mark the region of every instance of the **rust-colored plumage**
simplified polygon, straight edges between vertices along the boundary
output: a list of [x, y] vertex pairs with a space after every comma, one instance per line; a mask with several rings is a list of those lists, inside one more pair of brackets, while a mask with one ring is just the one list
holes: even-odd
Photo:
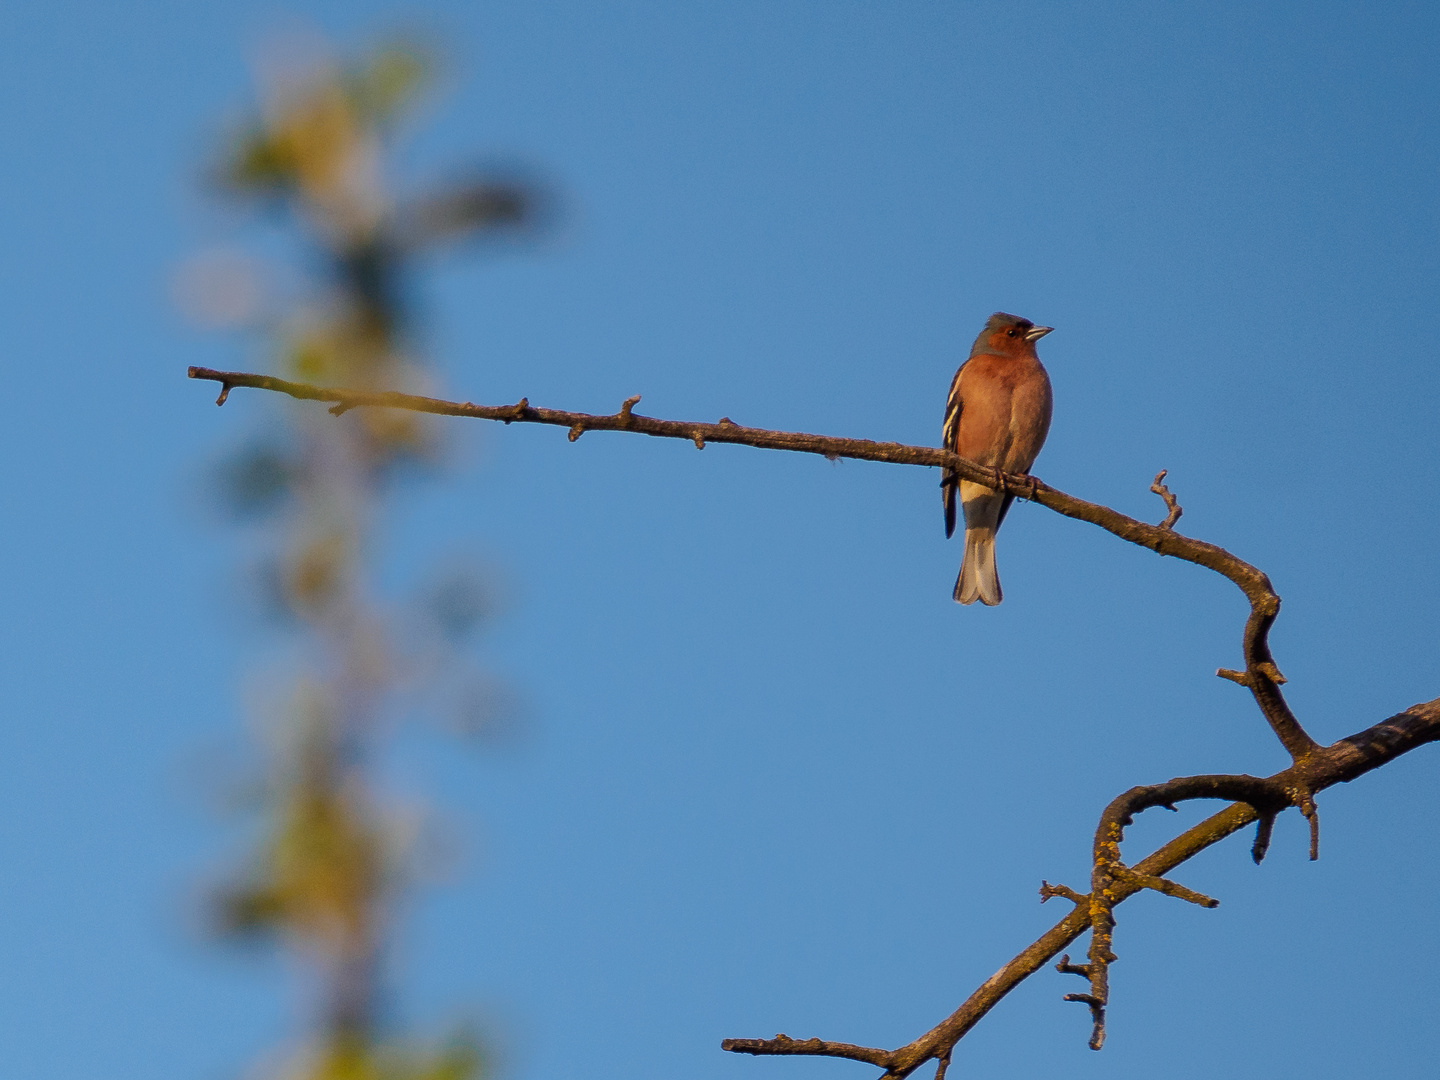
[[[1035, 343], [1052, 329], [1013, 315], [998, 313], [991, 316], [951, 383], [943, 425], [943, 446], [963, 457], [1007, 473], [1027, 473], [1044, 443], [1051, 420], [1052, 400], [1049, 378], [1036, 353]], [[953, 596], [958, 603], [969, 604], [977, 600], [992, 607], [1003, 600], [994, 557], [994, 536], [1015, 496], [946, 474], [942, 486], [947, 538], [955, 529], [957, 493], [965, 517], [965, 552]]]

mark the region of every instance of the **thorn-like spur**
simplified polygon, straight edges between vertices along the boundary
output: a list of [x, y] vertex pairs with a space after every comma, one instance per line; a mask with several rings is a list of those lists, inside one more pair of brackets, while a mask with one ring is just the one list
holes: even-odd
[[1257, 670], [1272, 682], [1278, 685], [1284, 685], [1287, 681], [1276, 665], [1270, 661], [1265, 661], [1257, 665]]
[[1297, 787], [1286, 791], [1293, 805], [1297, 807], [1308, 822], [1310, 830], [1309, 860], [1314, 861], [1318, 860], [1319, 850], [1319, 819], [1318, 808], [1309, 790], [1302, 787]]
[[1274, 811], [1259, 812], [1255, 838], [1251, 852], [1252, 859], [1256, 865], [1261, 864], [1270, 846], [1276, 815]]
[[[1221, 668], [1216, 671], [1217, 676], [1231, 681], [1248, 688], [1254, 688], [1254, 677], [1249, 671], [1244, 672]], [[1287, 683], [1286, 679], [1273, 662], [1265, 661], [1255, 666], [1254, 671], [1278, 686]]]

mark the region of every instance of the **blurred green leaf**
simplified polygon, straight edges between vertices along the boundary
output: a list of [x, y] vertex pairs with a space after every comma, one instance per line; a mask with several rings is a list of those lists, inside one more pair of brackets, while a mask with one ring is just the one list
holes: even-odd
[[275, 890], [266, 888], [237, 888], [222, 891], [215, 897], [214, 908], [216, 919], [216, 931], [223, 936], [248, 937], [271, 933], [278, 931], [284, 912], [283, 902]]
[[266, 130], [258, 126], [237, 137], [235, 148], [223, 167], [223, 178], [235, 187], [271, 192], [287, 189], [295, 183], [295, 167], [293, 159], [281, 144], [274, 140]]
[[377, 51], [370, 59], [350, 71], [348, 79], [350, 96], [358, 112], [374, 123], [383, 125], [390, 122], [417, 98], [429, 82], [434, 66], [434, 58], [430, 51], [413, 42], [393, 43]]

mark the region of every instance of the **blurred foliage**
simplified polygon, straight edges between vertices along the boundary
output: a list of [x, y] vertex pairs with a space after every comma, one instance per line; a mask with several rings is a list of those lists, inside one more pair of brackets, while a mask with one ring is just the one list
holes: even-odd
[[284, 1080], [465, 1080], [480, 1073], [483, 1060], [479, 1049], [468, 1037], [460, 1036], [437, 1048], [429, 1048], [398, 1044], [376, 1045], [362, 1038], [342, 1037], [299, 1054], [279, 1075]]
[[383, 826], [357, 776], [344, 769], [340, 748], [335, 745], [335, 725], [312, 690], [308, 704], [296, 708], [300, 726], [294, 744], [276, 763], [267, 810], [272, 822], [247, 882], [216, 897], [222, 928], [232, 933], [292, 932], [300, 945], [337, 959], [362, 951], [373, 933], [371, 907], [385, 893], [387, 854]]
[[[262, 791], [262, 834], [239, 871], [215, 897], [215, 923], [229, 936], [280, 943], [312, 967], [322, 988], [307, 1046], [274, 1074], [287, 1080], [465, 1080], [479, 1070], [482, 1056], [468, 1036], [428, 1050], [395, 1038], [382, 1011], [383, 961], [399, 897], [411, 886], [406, 818], [383, 798], [374, 781], [386, 713], [407, 671], [434, 675], [440, 664], [409, 660], [372, 593], [369, 539], [404, 462], [433, 463], [439, 450], [433, 426], [414, 413], [360, 409], [335, 418], [322, 409], [291, 405], [274, 437], [248, 446], [222, 463], [217, 480], [234, 516], [266, 522], [270, 588], [303, 630], [303, 676], [290, 698]], [[415, 390], [428, 382], [413, 348], [405, 288], [416, 253], [457, 237], [535, 223], [536, 188], [482, 176], [398, 201], [383, 183], [387, 142], [432, 80], [433, 58], [412, 43], [398, 41], [345, 64], [323, 58], [271, 80], [256, 115], [242, 126], [220, 158], [224, 189], [239, 199], [259, 197], [280, 213], [315, 257], [305, 291], [278, 311], [260, 311], [265, 272], [232, 255], [194, 261], [197, 279], [182, 290], [214, 324], [240, 312], [269, 335], [280, 374], [306, 381], [365, 388]], [[475, 578], [451, 574], [421, 598], [442, 640], [464, 636], [490, 612], [491, 596]]]
[[238, 189], [284, 196], [298, 190], [304, 197], [333, 197], [347, 185], [346, 172], [367, 161], [375, 139], [409, 107], [430, 79], [434, 58], [414, 43], [393, 43], [351, 64], [335, 67], [324, 65], [288, 86], [273, 87], [267, 115], [247, 126], [236, 139], [220, 175]]

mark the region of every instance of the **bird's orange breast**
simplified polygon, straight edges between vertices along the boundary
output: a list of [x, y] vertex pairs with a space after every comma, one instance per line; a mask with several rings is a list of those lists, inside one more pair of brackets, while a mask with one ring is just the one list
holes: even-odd
[[1004, 357], [982, 354], [972, 357], [961, 371], [959, 388], [961, 401], [956, 450], [961, 456], [1014, 473], [1027, 471], [1040, 450], [1049, 428], [1051, 403], [1048, 377], [1038, 360], [1032, 357]]

